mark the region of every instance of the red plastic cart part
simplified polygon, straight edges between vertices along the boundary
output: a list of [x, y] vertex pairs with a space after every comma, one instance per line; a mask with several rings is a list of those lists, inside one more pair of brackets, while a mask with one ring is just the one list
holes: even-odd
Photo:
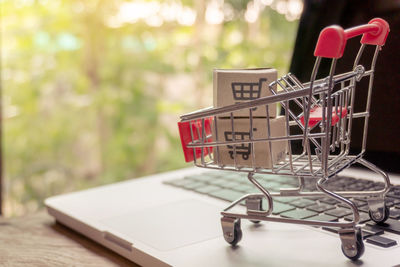
[[[314, 127], [315, 125], [321, 121], [322, 121], [322, 114], [323, 108], [319, 106], [312, 108], [310, 111], [309, 123], [308, 124], [310, 128]], [[339, 108], [336, 113], [336, 107], [332, 107], [332, 114], [331, 125], [333, 126], [339, 121], [339, 117], [343, 118], [343, 117], [347, 116], [347, 108], [343, 107], [341, 114]], [[301, 116], [300, 120], [303, 126], [305, 125], [304, 118], [304, 116]]]
[[[178, 125], [180, 137], [185, 159], [186, 162], [190, 162], [194, 160], [195, 155], [196, 159], [201, 157], [202, 152], [202, 148], [188, 148], [187, 145], [192, 142], [197, 141], [201, 141], [203, 132], [202, 125], [202, 120], [195, 120], [197, 121], [183, 122], [178, 122]], [[213, 120], [212, 118], [204, 118], [204, 131], [206, 136], [212, 136], [212, 128], [211, 128]], [[205, 156], [212, 152], [212, 147], [204, 147], [203, 150]], [[208, 137], [204, 142], [212, 142], [212, 138]], [[192, 127], [193, 137], [192, 141], [192, 136], [190, 127]], [[194, 149], [195, 153], [192, 153]]]
[[322, 30], [319, 36], [314, 53], [314, 56], [318, 57], [331, 58], [341, 58], [343, 54], [346, 44], [347, 40], [354, 37], [359, 35], [363, 35], [360, 42], [363, 44], [378, 45], [383, 46], [390, 30], [389, 25], [385, 20], [378, 18], [373, 18], [368, 24], [362, 25], [344, 30], [342, 27], [336, 25], [327, 27]]

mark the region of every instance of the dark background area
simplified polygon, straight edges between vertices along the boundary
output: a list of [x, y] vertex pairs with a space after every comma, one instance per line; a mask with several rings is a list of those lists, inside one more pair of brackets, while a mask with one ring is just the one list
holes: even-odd
[[[302, 82], [308, 81], [315, 61], [313, 53], [320, 32], [324, 27], [334, 24], [341, 25], [344, 29], [366, 23], [375, 17], [379, 17], [386, 20], [390, 26], [390, 32], [385, 45], [378, 57], [375, 73], [372, 96], [371, 113], [368, 130], [367, 149], [365, 158], [388, 172], [400, 172], [400, 166], [399, 162], [400, 156], [400, 124], [399, 120], [400, 108], [400, 25], [400, 1], [346, 1], [342, 0], [334, 1], [305, 0], [304, 9], [300, 21], [290, 71], [296, 75]], [[351, 70], [357, 52], [360, 46], [359, 38], [355, 38], [348, 41], [344, 55], [337, 63], [336, 73], [343, 73]], [[364, 106], [367, 95], [368, 80], [364, 78], [357, 86], [355, 110], [359, 111]], [[352, 149], [356, 151], [360, 150], [362, 139], [363, 122], [359, 119], [354, 120], [352, 138]], [[328, 74], [330, 62], [324, 60], [321, 65], [319, 77], [324, 77]], [[367, 47], [362, 58], [371, 60], [375, 47]]]

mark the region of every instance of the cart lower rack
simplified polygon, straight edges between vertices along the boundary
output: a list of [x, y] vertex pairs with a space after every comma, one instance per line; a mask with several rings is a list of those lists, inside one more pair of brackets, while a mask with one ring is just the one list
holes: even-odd
[[[370, 218], [377, 223], [383, 223], [389, 217], [389, 210], [385, 203], [384, 199], [391, 186], [388, 174], [363, 158], [365, 152], [375, 65], [378, 54], [385, 42], [389, 31], [389, 26], [386, 21], [376, 18], [367, 24], [345, 30], [338, 26], [326, 27], [320, 34], [314, 53], [316, 59], [310, 82], [302, 83], [293, 75], [289, 73], [270, 84], [271, 96], [253, 99], [245, 102], [219, 108], [209, 108], [181, 116], [181, 122], [178, 123], [186, 161], [194, 161], [195, 166], [213, 169], [246, 172], [249, 180], [260, 192], [247, 194], [232, 203], [221, 212], [221, 220], [223, 235], [226, 241], [234, 246], [242, 239], [241, 218], [255, 222], [266, 221], [332, 227], [338, 228], [342, 251], [351, 260], [358, 260], [364, 252], [362, 235], [359, 225], [360, 215], [356, 205], [347, 197], [367, 197]], [[352, 210], [353, 220], [349, 222], [337, 222], [293, 219], [273, 216], [273, 197], [307, 197], [327, 196], [340, 202]], [[381, 190], [363, 191], [331, 191], [324, 185], [327, 181], [335, 178], [338, 173], [355, 164], [359, 164], [373, 171], [383, 178], [385, 185]], [[342, 57], [347, 39], [361, 35], [361, 46], [351, 69], [347, 73], [335, 74], [336, 62]], [[298, 187], [282, 188], [277, 192], [271, 192], [254, 177], [255, 173], [287, 175], [298, 178]], [[350, 153], [351, 138], [354, 126], [353, 120], [363, 121], [361, 149], [356, 153]], [[353, 109], [356, 97], [356, 86], [363, 79], [368, 80], [368, 87], [357, 90], [368, 90], [368, 97], [364, 101], [365, 109], [360, 112]], [[284, 122], [277, 132], [274, 129], [276, 121], [268, 116], [268, 106], [280, 104], [285, 115], [279, 119]], [[331, 59], [330, 74], [324, 79], [316, 79], [322, 58]], [[364, 51], [368, 47], [376, 47], [368, 70], [359, 63]], [[248, 113], [246, 130], [237, 128], [239, 118], [233, 116], [234, 111], [244, 111]], [[251, 94], [257, 93], [257, 84], [238, 84], [232, 89], [244, 91], [244, 86], [249, 86]], [[266, 109], [267, 117], [263, 119], [253, 117], [254, 108]], [[305, 179], [313, 179], [317, 191], [305, 191]], [[230, 210], [241, 202], [245, 202], [246, 213], [239, 213]], [[220, 116], [228, 120], [229, 129], [221, 129]], [[228, 150], [229, 165], [220, 158]], [[265, 131], [257, 130], [256, 125], [264, 125]], [[268, 207], [261, 206], [265, 198]], [[296, 145], [301, 147], [301, 151], [297, 154]], [[281, 153], [275, 153], [278, 146]]]

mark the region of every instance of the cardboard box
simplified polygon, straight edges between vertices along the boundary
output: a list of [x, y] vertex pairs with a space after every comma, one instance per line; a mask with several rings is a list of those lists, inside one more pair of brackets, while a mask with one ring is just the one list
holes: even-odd
[[[269, 86], [270, 83], [277, 79], [277, 70], [270, 68], [259, 68], [255, 69], [214, 69], [213, 76], [213, 103], [214, 107], [221, 107], [256, 99], [258, 98], [272, 95]], [[265, 108], [257, 107], [253, 109], [253, 116], [258, 117], [266, 117], [267, 113]], [[234, 117], [249, 117], [249, 109], [234, 112]], [[269, 117], [276, 117], [277, 112], [276, 104], [271, 104], [268, 109], [269, 113]], [[223, 117], [229, 116], [229, 114], [224, 114]]]
[[[213, 154], [215, 162], [219, 165], [226, 165], [233, 166], [235, 154], [234, 150], [236, 150], [236, 165], [242, 167], [254, 167], [272, 168], [271, 158], [271, 154], [273, 165], [285, 159], [287, 150], [288, 141], [277, 141], [273, 142], [263, 141], [264, 142], [248, 143], [233, 145], [227, 145], [214, 147]], [[218, 142], [225, 141], [233, 141], [231, 119], [217, 119], [217, 131], [218, 135], [216, 140], [215, 128], [213, 130], [213, 140]], [[235, 140], [250, 140], [250, 122], [248, 118], [235, 118], [234, 122]], [[270, 131], [271, 137], [281, 137], [286, 136], [286, 118], [283, 116], [270, 119]], [[253, 138], [255, 139], [268, 138], [267, 119], [265, 118], [253, 119]], [[255, 155], [254, 166], [253, 163], [252, 150], [254, 149]]]

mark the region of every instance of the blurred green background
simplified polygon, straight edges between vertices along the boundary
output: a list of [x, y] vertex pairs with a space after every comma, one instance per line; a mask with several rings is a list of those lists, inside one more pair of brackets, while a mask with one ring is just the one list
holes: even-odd
[[1, 4], [2, 102], [3, 108], [4, 216], [19, 215], [39, 209], [48, 196], [168, 170], [189, 166], [184, 161], [176, 125], [180, 114], [212, 105], [212, 68], [275, 67], [280, 75], [287, 72], [294, 43], [298, 19], [302, 10], [302, 0], [209, 0], [133, 1], [109, 0], [2, 0]]

